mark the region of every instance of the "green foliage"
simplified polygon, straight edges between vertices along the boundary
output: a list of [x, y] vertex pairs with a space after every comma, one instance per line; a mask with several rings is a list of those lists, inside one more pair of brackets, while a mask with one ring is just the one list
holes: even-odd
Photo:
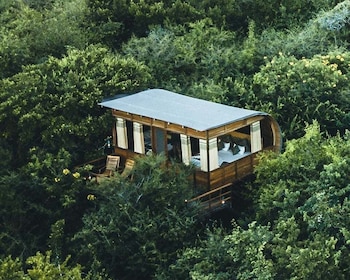
[[242, 25], [246, 27], [245, 16], [241, 15], [241, 11], [235, 0], [215, 1], [203, 1], [199, 2], [194, 0], [188, 1], [177, 0], [149, 1], [140, 0], [136, 1], [125, 0], [121, 1], [93, 0], [87, 0], [88, 11], [87, 20], [90, 30], [90, 34], [92, 42], [102, 42], [107, 45], [114, 48], [119, 48], [122, 43], [127, 42], [134, 34], [138, 37], [145, 37], [154, 26], [159, 26], [163, 27], [168, 26], [187, 25], [205, 19], [210, 19], [219, 28], [226, 26], [230, 28], [240, 29]]
[[230, 279], [230, 274], [234, 269], [229, 257], [225, 252], [227, 251], [227, 243], [225, 239], [225, 232], [218, 227], [213, 233], [209, 231], [207, 233], [206, 238], [199, 242], [198, 247], [187, 248], [183, 251], [177, 261], [168, 268], [163, 270], [162, 272], [158, 274], [157, 279]]
[[51, 233], [49, 237], [49, 246], [54, 255], [58, 260], [62, 254], [62, 250], [64, 238], [64, 232], [65, 220], [61, 219], [57, 221], [52, 225], [51, 226]]
[[249, 227], [246, 231], [239, 227], [234, 228], [231, 234], [225, 237], [230, 247], [227, 252], [232, 259], [238, 266], [236, 271], [237, 275], [237, 279], [269, 279], [274, 278], [275, 274], [274, 265], [272, 261], [266, 258], [266, 251], [267, 243], [271, 240], [272, 236], [271, 232], [269, 232], [268, 227], [260, 226], [254, 222], [249, 225]]
[[81, 268], [79, 264], [74, 267], [68, 267], [69, 256], [61, 263], [56, 263], [56, 261], [51, 259], [51, 253], [49, 250], [45, 255], [38, 253], [34, 256], [29, 257], [26, 262], [30, 266], [27, 270], [28, 275], [32, 280], [63, 279], [69, 280], [70, 279], [83, 279], [81, 275]]
[[349, 9], [350, 7], [350, 3], [347, 1], [342, 1], [333, 8], [332, 10], [325, 12], [319, 16], [317, 20], [321, 27], [327, 30], [335, 31], [339, 31], [340, 30], [350, 23], [350, 13]]
[[[348, 134], [343, 138], [337, 136], [330, 138], [323, 138], [318, 125], [314, 124], [307, 128], [305, 136], [297, 140], [289, 141], [285, 152], [277, 158], [265, 154], [257, 168], [258, 187], [257, 204], [257, 218], [259, 222], [273, 224], [272, 230], [275, 234], [271, 244], [270, 249], [278, 273], [289, 279], [309, 278], [320, 279], [325, 279], [329, 273], [338, 279], [346, 279], [348, 274], [344, 260], [348, 260], [348, 249], [347, 244], [349, 236], [347, 235], [349, 222], [347, 214], [349, 210], [348, 205], [349, 185], [346, 179], [350, 165], [344, 158], [350, 147]], [[312, 263], [306, 269], [306, 263]]]
[[193, 4], [200, 10], [202, 15], [210, 19], [214, 22], [217, 27], [224, 27], [229, 30], [235, 31], [239, 30], [246, 29], [248, 24], [246, 15], [244, 10], [242, 10], [241, 6], [237, 0], [210, 0], [198, 1], [192, 0]]
[[261, 31], [261, 35], [258, 42], [259, 46], [258, 52], [263, 56], [272, 57], [281, 52], [290, 56], [294, 56], [299, 59], [304, 58], [311, 58], [316, 55], [324, 55], [337, 49], [348, 48], [348, 31], [344, 27], [348, 25], [349, 19], [349, 5], [348, 1], [343, 1], [331, 9], [324, 7], [317, 14], [311, 18], [303, 25], [298, 25], [294, 27], [289, 27], [287, 32], [284, 30], [278, 30], [274, 25]]
[[85, 30], [81, 28], [81, 23], [85, 13], [85, 5], [83, 0], [67, 1], [61, 1], [56, 1], [50, 9], [38, 11], [30, 8], [22, 1], [11, 1], [11, 4], [1, 11], [0, 28], [0, 54], [2, 61], [0, 68], [0, 77], [7, 77], [20, 72], [23, 65], [42, 62], [50, 56], [60, 57], [66, 53], [66, 49], [67, 45], [82, 48], [87, 44]]
[[[258, 41], [259, 46], [258, 51], [261, 57], [266, 57], [271, 58], [275, 56], [280, 52], [293, 56], [299, 59], [304, 58], [311, 58], [317, 54], [326, 54], [330, 51], [334, 50], [334, 39], [332, 34], [322, 29], [313, 21], [302, 27], [299, 26], [289, 30], [288, 32], [277, 30], [273, 28], [269, 28], [262, 31]], [[345, 47], [346, 43], [338, 45]]]
[[344, 256], [347, 260], [347, 252], [343, 252], [336, 247], [337, 241], [334, 237], [314, 232], [306, 237], [301, 231], [302, 228], [294, 216], [285, 220], [280, 220], [273, 231], [275, 234], [270, 245], [266, 245], [269, 249], [278, 275], [283, 278], [294, 279], [305, 279], [309, 278], [318, 279], [323, 279], [328, 278], [330, 274], [337, 279], [346, 279], [348, 274], [346, 269], [340, 265], [340, 261]]
[[300, 25], [307, 21], [313, 14], [323, 10], [327, 10], [340, 1], [322, 1], [314, 0], [310, 1], [296, 0], [284, 0], [280, 1], [272, 0], [260, 0], [254, 1], [248, 0], [236, 0], [237, 5], [242, 12], [243, 16], [247, 16], [256, 22], [260, 28], [267, 28], [265, 27], [273, 26], [279, 29], [292, 28]]
[[134, 34], [137, 36], [145, 36], [149, 30], [150, 26], [157, 25], [162, 25], [167, 21], [176, 24], [186, 23], [196, 19], [200, 19], [202, 15], [188, 2], [184, 2], [179, 0], [175, 1], [132, 1], [128, 0], [118, 1], [96, 0], [88, 0], [87, 3], [89, 10], [87, 17], [88, 24], [91, 29], [91, 38], [92, 42], [102, 42], [114, 48], [120, 47], [121, 43], [125, 42]]
[[[226, 103], [229, 95], [235, 95], [232, 91], [232, 81], [243, 72], [251, 73], [257, 70], [258, 61], [261, 60], [257, 54], [258, 47], [256, 38], [254, 21], [250, 23], [249, 30], [249, 36], [242, 44], [237, 42], [235, 33], [223, 30], [216, 27], [211, 20], [206, 19], [186, 26], [168, 27], [167, 29], [159, 27], [152, 29], [147, 38], [133, 38], [124, 45], [123, 50], [125, 54], [145, 63], [152, 70], [152, 74], [155, 79], [155, 86], [168, 88], [186, 93], [192, 96], [214, 101]], [[238, 99], [233, 96], [233, 102], [238, 103]]]
[[24, 272], [21, 263], [18, 258], [14, 259], [10, 257], [6, 257], [4, 260], [0, 260], [0, 280], [6, 280], [10, 279], [17, 280], [55, 280], [60, 279], [64, 280], [75, 279], [77, 280], [82, 279], [88, 279], [82, 277], [81, 272], [81, 267], [77, 265], [73, 267], [68, 266], [69, 257], [66, 258], [64, 262], [60, 263], [52, 259], [50, 250], [44, 255], [38, 252], [35, 256], [28, 257], [25, 263], [29, 266]]
[[[40, 185], [40, 187], [44, 189], [52, 200], [51, 203], [52, 210], [56, 207], [63, 209], [68, 209], [76, 204], [79, 196], [84, 195], [85, 179], [80, 172], [84, 173], [84, 169], [71, 170], [68, 168], [71, 164], [71, 159], [70, 154], [62, 148], [57, 154], [45, 153], [41, 150], [33, 149], [31, 151], [31, 158], [26, 166], [21, 169], [34, 181], [37, 181]], [[82, 204], [80, 207], [83, 209]]]
[[72, 172], [66, 168], [70, 163], [70, 159], [69, 155], [66, 151], [62, 150], [57, 154], [46, 154], [37, 150], [33, 150], [30, 162], [17, 173], [14, 172], [1, 176], [0, 183], [0, 187], [1, 193], [0, 197], [1, 213], [0, 223], [2, 230], [0, 236], [0, 249], [2, 256], [11, 255], [24, 259], [38, 250], [42, 251], [47, 250], [47, 243], [56, 256], [63, 256], [66, 252], [65, 247], [68, 236], [80, 228], [81, 224], [81, 218], [84, 212], [89, 206], [86, 202], [86, 191], [84, 187], [86, 182], [77, 170]]
[[219, 228], [209, 231], [208, 235], [194, 246], [186, 248], [167, 272], [158, 273], [158, 279], [327, 279], [331, 276], [337, 279], [347, 279], [349, 275], [347, 263], [349, 259], [349, 191], [348, 175], [350, 166], [346, 156], [350, 149], [349, 134], [344, 137], [322, 137], [318, 123], [314, 124], [306, 128], [306, 134], [302, 138], [288, 142], [285, 152], [281, 156], [271, 153], [263, 154], [257, 167], [257, 180], [254, 186], [256, 193], [256, 221], [251, 222], [247, 228], [241, 228], [234, 221], [231, 233], [224, 232]]
[[285, 56], [282, 52], [278, 56], [267, 62], [260, 72], [254, 75], [253, 86], [254, 95], [248, 103], [253, 104], [262, 111], [269, 112], [276, 118], [287, 138], [296, 138], [301, 136], [305, 123], [311, 123], [315, 118], [320, 124], [322, 129], [334, 134], [339, 130], [343, 131], [347, 126], [349, 107], [350, 102], [348, 97], [349, 85], [348, 81], [349, 77], [349, 73], [347, 67], [350, 58], [349, 53], [333, 52], [326, 55], [318, 55], [310, 59], [303, 58], [299, 60], [293, 57]]
[[264, 1], [229, 0], [219, 1], [215, 0], [197, 1], [193, 0], [189, 1], [176, 0], [176, 1], [165, 0], [161, 1], [132, 1], [128, 0], [118, 1], [96, 0], [87, 0], [88, 12], [87, 19], [89, 28], [91, 28], [90, 33], [94, 42], [102, 42], [112, 47], [119, 47], [121, 42], [125, 42], [134, 34], [138, 37], [144, 37], [153, 26], [159, 25], [163, 27], [166, 25], [187, 25], [205, 19], [209, 19], [219, 28], [224, 28], [228, 30], [238, 30], [240, 31], [248, 29], [248, 19], [255, 21], [260, 29], [273, 25], [280, 29], [290, 28], [292, 26], [299, 26], [300, 22], [305, 23], [316, 12], [331, 9], [335, 1], [312, 1], [306, 2], [301, 0], [289, 1], [278, 1], [274, 0]]
[[5, 141], [5, 139], [1, 138], [0, 141], [0, 158], [2, 159], [0, 162], [0, 175], [5, 174], [8, 172], [8, 168], [10, 165], [13, 159], [12, 158], [12, 148], [10, 144]]
[[189, 85], [201, 79], [206, 72], [207, 78], [219, 79], [221, 75], [230, 75], [232, 66], [228, 65], [234, 58], [233, 33], [221, 30], [213, 26], [209, 20], [204, 20], [190, 25], [189, 33], [185, 28], [176, 28], [179, 30], [171, 30], [160, 28], [153, 29], [147, 38], [133, 38], [123, 47], [126, 54], [136, 58], [140, 61], [144, 61], [153, 71], [153, 75], [157, 80], [157, 86], [161, 85], [162, 81], [172, 81], [173, 84], [179, 83]]
[[61, 148], [65, 148], [72, 154], [74, 159], [81, 160], [85, 152], [97, 148], [110, 130], [112, 122], [110, 115], [100, 109], [97, 105], [104, 97], [138, 88], [148, 80], [149, 76], [145, 67], [133, 59], [125, 59], [110, 53], [105, 47], [91, 46], [82, 51], [74, 49], [69, 50], [68, 55], [61, 59], [51, 58], [43, 64], [28, 66], [20, 73], [10, 78], [0, 81], [0, 121], [3, 125], [2, 136], [16, 148], [16, 156], [17, 160], [24, 160], [27, 155], [27, 151], [33, 147], [37, 147], [55, 153]]
[[[284, 153], [279, 156], [272, 154], [264, 154], [261, 159], [262, 163], [257, 166], [256, 171], [257, 178], [256, 183], [264, 186], [259, 189], [259, 200], [257, 214], [260, 221], [275, 221], [279, 215], [288, 218], [294, 214], [288, 209], [294, 209], [304, 203], [301, 200], [307, 196], [307, 189], [310, 183], [318, 180], [320, 172], [323, 170], [325, 164], [331, 161], [332, 155], [324, 151], [324, 140], [320, 132], [320, 127], [316, 123], [307, 128], [305, 136], [299, 139], [288, 141]], [[269, 172], [269, 170], [274, 170], [274, 172]]]
[[174, 265], [171, 265], [169, 271], [162, 274], [156, 279], [219, 279], [223, 280], [228, 279], [273, 279], [274, 275], [273, 263], [269, 260], [265, 260], [264, 253], [266, 245], [272, 236], [267, 227], [262, 227], [254, 223], [250, 225], [249, 229], [244, 230], [235, 224], [231, 233], [228, 233], [219, 228], [214, 228], [213, 232], [208, 232], [206, 238], [200, 242], [196, 247], [185, 249]]
[[0, 280], [9, 280], [7, 279], [16, 280], [27, 280], [31, 279], [27, 276], [25, 274], [22, 270], [22, 265], [19, 259], [19, 258], [12, 259], [11, 256], [9, 256], [3, 259], [0, 259]]
[[32, 254], [37, 250], [44, 249], [49, 228], [51, 211], [46, 208], [47, 197], [44, 191], [36, 181], [30, 179], [25, 174], [9, 173], [0, 177], [0, 225], [1, 229], [0, 236], [0, 247], [1, 257], [12, 255], [18, 257], [23, 260], [28, 256]]
[[71, 158], [68, 152], [62, 149], [56, 154], [44, 153], [39, 150], [33, 149], [31, 152], [31, 159], [27, 165], [22, 170], [32, 181], [36, 182], [38, 191], [42, 192], [45, 197], [45, 207], [50, 212], [49, 227], [45, 228], [52, 233], [45, 236], [50, 238], [47, 243], [51, 251], [57, 256], [65, 254], [66, 239], [77, 231], [81, 226], [81, 219], [86, 210], [90, 207], [86, 200], [86, 196], [88, 192], [86, 188], [86, 179], [83, 175], [87, 171], [82, 168], [71, 170], [68, 168], [71, 164]]
[[188, 185], [187, 174], [181, 165], [173, 164], [170, 169], [166, 167], [165, 158], [161, 156], [153, 156], [140, 159], [136, 162], [135, 171], [131, 182], [125, 180], [116, 174], [115, 179], [106, 181], [96, 188], [91, 189], [91, 194], [87, 197], [91, 203], [95, 204], [96, 210], [83, 216], [84, 228], [76, 235], [75, 239], [80, 247], [80, 259], [99, 262], [113, 278], [136, 279], [150, 279], [157, 269], [161, 267], [166, 267], [169, 262], [176, 257], [176, 252], [191, 242], [195, 236], [196, 232], [194, 214], [195, 209], [185, 205], [185, 200], [191, 196], [191, 189]]

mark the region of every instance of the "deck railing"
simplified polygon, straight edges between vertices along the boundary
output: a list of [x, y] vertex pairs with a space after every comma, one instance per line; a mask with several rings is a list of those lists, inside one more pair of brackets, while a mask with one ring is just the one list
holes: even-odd
[[190, 203], [194, 202], [200, 204], [200, 209], [206, 213], [214, 211], [224, 207], [231, 207], [231, 190], [232, 184], [228, 184], [195, 197], [191, 199], [186, 201], [186, 203]]

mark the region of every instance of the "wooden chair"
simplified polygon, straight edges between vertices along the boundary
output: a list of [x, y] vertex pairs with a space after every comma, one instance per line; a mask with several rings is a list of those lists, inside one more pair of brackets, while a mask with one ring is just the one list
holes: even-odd
[[134, 167], [135, 163], [135, 161], [131, 159], [127, 159], [125, 163], [125, 166], [123, 172], [122, 171], [121, 176], [125, 178], [129, 177]]
[[108, 178], [114, 175], [114, 172], [118, 170], [120, 162], [120, 156], [118, 156], [108, 155], [107, 157], [105, 166], [102, 168], [100, 168], [99, 173], [92, 173], [92, 174], [96, 179], [96, 180], [98, 183], [101, 179]]

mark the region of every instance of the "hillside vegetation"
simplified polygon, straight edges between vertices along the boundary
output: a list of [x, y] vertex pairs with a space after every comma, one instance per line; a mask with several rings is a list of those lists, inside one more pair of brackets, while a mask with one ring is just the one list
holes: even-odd
[[[204, 0], [147, 1], [141, 0], [15, 0], [0, 2], [0, 229], [0, 279], [270, 279], [349, 279], [350, 209], [350, 135], [348, 131], [350, 122], [350, 1], [324, 0]], [[245, 183], [237, 195], [246, 202], [229, 227], [203, 221], [198, 215], [197, 205], [185, 205], [184, 200], [191, 196], [192, 189], [187, 179], [192, 170], [179, 164], [168, 170], [161, 155], [137, 160], [132, 182], [119, 176], [100, 185], [89, 183], [85, 178], [86, 170], [75, 166], [104, 154], [102, 147], [113, 123], [111, 113], [97, 105], [104, 98], [143, 90], [148, 88], [162, 88], [202, 99], [266, 112], [272, 115], [280, 124], [284, 139], [284, 148], [281, 155], [267, 153], [262, 155], [253, 180]]]

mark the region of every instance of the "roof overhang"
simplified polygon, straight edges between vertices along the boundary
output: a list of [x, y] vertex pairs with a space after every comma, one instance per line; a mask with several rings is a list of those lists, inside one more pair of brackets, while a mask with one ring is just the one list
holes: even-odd
[[217, 103], [195, 98], [176, 93], [162, 89], [150, 89], [138, 93], [127, 95], [122, 95], [113, 99], [102, 101], [99, 105], [107, 108], [154, 119], [160, 120], [166, 122], [201, 131], [205, 131], [220, 127], [235, 122], [257, 116], [269, 115], [263, 112], [249, 110]]

